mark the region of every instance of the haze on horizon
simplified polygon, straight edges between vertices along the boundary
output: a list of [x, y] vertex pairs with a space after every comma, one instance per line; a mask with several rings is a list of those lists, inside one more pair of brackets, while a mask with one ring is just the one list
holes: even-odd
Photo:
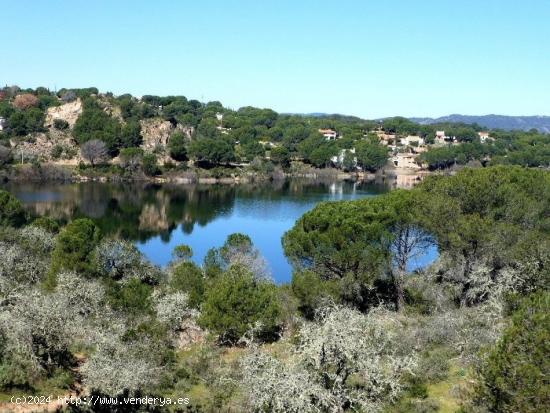
[[133, 94], [182, 95], [203, 101], [218, 100], [232, 109], [248, 105], [271, 108], [279, 112], [308, 113], [316, 112], [348, 114], [368, 118], [392, 116], [436, 117], [451, 114], [549, 115], [550, 73], [549, 24], [550, 0], [519, 2], [513, 0], [457, 1], [446, 0], [413, 2], [404, 0], [374, 1], [265, 1], [216, 1], [186, 2], [156, 1], [78, 2], [70, 1], [28, 2], [1, 0], [2, 63], [0, 67], [0, 83], [25, 87], [45, 86], [51, 88], [96, 86], [102, 91]]

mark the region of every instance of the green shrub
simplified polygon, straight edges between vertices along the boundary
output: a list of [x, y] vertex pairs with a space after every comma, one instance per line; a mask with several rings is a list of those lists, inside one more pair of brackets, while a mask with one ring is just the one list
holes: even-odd
[[186, 136], [181, 132], [175, 132], [170, 138], [168, 145], [169, 153], [171, 157], [175, 160], [180, 161], [185, 161], [188, 159], [187, 155], [186, 140]]
[[17, 198], [7, 191], [3, 190], [0, 190], [0, 225], [5, 226], [20, 226], [24, 224], [26, 220], [26, 214], [24, 209], [21, 203]]
[[217, 334], [222, 343], [234, 344], [246, 333], [253, 328], [257, 328], [254, 337], [262, 341], [270, 341], [276, 339], [280, 326], [280, 317], [281, 313], [280, 302], [276, 286], [271, 283], [256, 280], [252, 274], [241, 266], [232, 266], [229, 270], [213, 281], [206, 292], [206, 300], [202, 308], [202, 313], [199, 321], [200, 325]]
[[512, 317], [512, 323], [505, 331], [501, 339], [488, 354], [487, 360], [479, 370], [480, 383], [476, 391], [476, 402], [487, 407], [492, 412], [512, 413], [516, 412], [529, 413], [547, 412], [550, 404], [550, 294], [547, 290], [533, 295], [525, 299], [519, 309]]
[[32, 223], [33, 226], [36, 226], [44, 229], [48, 231], [53, 233], [57, 233], [58, 232], [60, 227], [59, 222], [54, 219], [49, 217], [43, 216], [44, 217], [39, 217], [35, 219]]
[[435, 400], [431, 399], [414, 400], [407, 399], [402, 401], [398, 404], [384, 411], [390, 413], [434, 413], [440, 411], [439, 403]]
[[275, 147], [270, 150], [270, 160], [275, 163], [280, 165], [285, 168], [289, 166], [290, 164], [290, 154], [287, 148], [281, 146], [279, 147]]
[[151, 153], [146, 153], [148, 154], [143, 155], [142, 162], [142, 168], [145, 175], [150, 176], [158, 175], [160, 173], [160, 169], [157, 164], [157, 158], [155, 154]]
[[13, 162], [13, 156], [12, 152], [8, 146], [9, 146], [9, 142], [7, 142], [5, 146], [0, 143], [0, 167], [6, 166], [7, 165]]
[[428, 382], [435, 383], [444, 380], [448, 377], [450, 366], [449, 361], [453, 356], [449, 350], [441, 349], [435, 349], [425, 354], [420, 360], [418, 368], [418, 375]]
[[189, 306], [194, 308], [198, 308], [204, 300], [205, 288], [205, 278], [203, 272], [198, 266], [191, 262], [181, 262], [172, 268], [172, 273], [170, 281], [170, 287], [175, 290], [187, 293]]
[[55, 160], [60, 159], [64, 151], [63, 145], [57, 144], [53, 146], [50, 152], [50, 156]]
[[52, 264], [51, 273], [53, 274], [62, 269], [72, 270], [85, 273], [91, 271], [91, 264], [92, 252], [99, 242], [101, 237], [99, 228], [89, 219], [77, 219], [68, 224], [61, 232], [57, 238], [55, 248], [52, 254]]
[[173, 256], [178, 260], [182, 260], [186, 261], [192, 258], [193, 254], [193, 251], [191, 247], [187, 245], [183, 244], [175, 247], [173, 251]]
[[69, 128], [69, 123], [66, 121], [62, 119], [56, 118], [58, 119], [54, 119], [53, 124], [54, 128], [58, 130], [65, 130]]
[[136, 147], [129, 148], [125, 148], [120, 151], [120, 166], [127, 171], [131, 172], [135, 172], [142, 166], [143, 158], [144, 154], [143, 149]]
[[78, 144], [81, 145], [88, 141], [98, 139], [104, 141], [111, 156], [116, 156], [122, 146], [122, 127], [119, 121], [103, 111], [92, 98], [86, 98], [84, 105], [84, 110], [77, 120], [73, 130], [73, 134]]
[[132, 315], [147, 314], [152, 311], [151, 298], [153, 287], [142, 282], [137, 278], [133, 278], [123, 284], [122, 283], [110, 282], [107, 291], [108, 300], [112, 307]]
[[325, 304], [332, 299], [337, 302], [338, 289], [336, 282], [326, 281], [322, 281], [318, 275], [311, 271], [301, 271], [293, 274], [291, 285], [292, 292], [299, 302], [298, 308], [302, 315], [308, 319], [313, 320], [317, 309]]

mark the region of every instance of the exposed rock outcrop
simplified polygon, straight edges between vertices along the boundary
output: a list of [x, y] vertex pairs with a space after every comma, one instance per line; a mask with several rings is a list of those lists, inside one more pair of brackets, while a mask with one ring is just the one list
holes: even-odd
[[177, 347], [184, 350], [190, 348], [192, 345], [202, 343], [206, 340], [207, 332], [199, 327], [196, 322], [195, 318], [191, 318], [185, 320], [182, 324], [181, 329], [178, 336], [177, 343]]
[[[37, 133], [30, 135], [25, 140], [11, 139], [10, 142], [14, 155], [19, 158], [23, 155], [23, 160], [36, 159], [43, 161], [55, 161], [55, 163], [69, 165], [76, 165], [81, 159], [79, 149], [69, 133], [64, 131], [59, 131], [52, 128], [48, 133]], [[58, 147], [59, 153], [54, 157], [54, 147]]]
[[48, 108], [46, 113], [45, 126], [49, 128], [53, 128], [53, 123], [55, 119], [60, 119], [64, 120], [68, 123], [70, 128], [73, 128], [78, 118], [82, 112], [82, 103], [80, 99], [75, 100], [75, 101], [63, 104], [59, 106], [53, 107]]
[[147, 151], [152, 151], [159, 148], [166, 148], [172, 133], [178, 130], [184, 133], [190, 140], [195, 128], [188, 126], [184, 126], [178, 123], [176, 127], [169, 121], [164, 120], [160, 118], [154, 118], [152, 119], [140, 120], [141, 128], [141, 133], [143, 137], [143, 141], [142, 148]]

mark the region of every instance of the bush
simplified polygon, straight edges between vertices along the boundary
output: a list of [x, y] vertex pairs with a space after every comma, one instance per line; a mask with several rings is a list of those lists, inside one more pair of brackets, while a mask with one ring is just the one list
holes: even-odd
[[281, 313], [280, 302], [275, 285], [264, 281], [258, 281], [253, 274], [240, 266], [232, 266], [229, 270], [216, 279], [208, 289], [206, 293], [206, 300], [202, 308], [202, 313], [199, 321], [200, 325], [210, 330], [219, 336], [220, 342], [228, 344], [234, 344], [251, 329], [256, 328], [256, 338], [262, 341], [271, 341], [277, 338], [280, 326], [280, 317]]
[[310, 320], [314, 318], [317, 309], [325, 305], [334, 298], [334, 301], [337, 301], [338, 287], [336, 283], [328, 281], [322, 281], [318, 275], [311, 271], [294, 272], [291, 285], [292, 292], [299, 301], [298, 309], [304, 317]]
[[53, 124], [54, 128], [58, 130], [65, 130], [69, 128], [69, 123], [66, 121], [62, 119], [56, 118], [55, 120], [54, 118]]
[[26, 214], [24, 209], [20, 201], [14, 196], [10, 193], [4, 190], [0, 190], [0, 225], [5, 226], [20, 226], [24, 224], [26, 220]]
[[12, 163], [13, 159], [12, 153], [10, 149], [2, 145], [0, 145], [0, 167], [4, 166], [8, 164]]
[[72, 102], [76, 100], [77, 98], [77, 96], [75, 92], [71, 90], [69, 90], [61, 95], [61, 99], [66, 103]]
[[489, 353], [486, 361], [480, 369], [480, 384], [477, 389], [476, 402], [487, 407], [489, 411], [507, 413], [520, 412], [524, 413], [539, 412], [547, 412], [550, 405], [549, 379], [550, 375], [550, 293], [545, 291], [533, 295], [525, 299], [519, 309], [512, 318], [512, 323], [505, 331], [501, 339]]
[[18, 136], [24, 136], [33, 132], [41, 132], [45, 130], [43, 126], [44, 120], [44, 112], [38, 108], [32, 107], [23, 111], [16, 111], [12, 113], [8, 120], [8, 126], [11, 134]]
[[50, 156], [54, 159], [60, 159], [64, 151], [63, 145], [57, 144], [54, 146], [53, 146], [50, 152]]
[[205, 278], [203, 273], [198, 266], [191, 262], [181, 262], [173, 267], [171, 271], [170, 286], [173, 290], [188, 293], [188, 302], [189, 306], [198, 309], [204, 300], [205, 288]]
[[290, 158], [291, 160], [290, 154], [287, 148], [286, 148], [282, 146], [279, 147], [275, 147], [271, 149], [270, 154], [270, 160], [275, 163], [279, 164], [283, 167], [288, 167], [290, 164]]
[[76, 140], [79, 144], [83, 144], [88, 141], [96, 139], [101, 140], [105, 143], [111, 156], [116, 156], [121, 148], [122, 127], [119, 121], [103, 111], [91, 98], [88, 98], [85, 103], [83, 112], [79, 117], [76, 122], [73, 130], [73, 134]]
[[49, 217], [40, 217], [35, 219], [32, 223], [32, 225], [37, 227], [42, 228], [52, 233], [57, 233], [59, 230], [60, 226], [58, 222], [54, 219]]
[[23, 110], [25, 110], [33, 107], [37, 107], [39, 104], [39, 99], [35, 96], [31, 94], [22, 94], [16, 96], [13, 102], [13, 105], [17, 108]]
[[77, 219], [68, 224], [61, 232], [57, 238], [55, 248], [52, 254], [52, 266], [51, 273], [53, 274], [62, 269], [73, 270], [79, 272], [91, 272], [92, 268], [91, 263], [92, 253], [99, 242], [101, 237], [99, 228], [89, 219], [84, 218], [82, 219]]
[[449, 361], [453, 356], [451, 351], [443, 349], [434, 349], [426, 354], [420, 359], [418, 367], [418, 375], [424, 380], [431, 383], [439, 382], [445, 380], [449, 374], [450, 365]]
[[123, 311], [131, 315], [149, 314], [152, 310], [151, 297], [152, 291], [152, 287], [142, 282], [138, 278], [134, 278], [123, 284], [111, 282], [110, 287], [107, 291], [108, 299], [113, 308]]
[[142, 168], [144, 173], [148, 176], [154, 176], [159, 174], [160, 173], [160, 169], [157, 163], [157, 158], [155, 154], [151, 153], [146, 153], [148, 154], [143, 155], [142, 162]]
[[187, 161], [186, 136], [181, 132], [175, 132], [170, 138], [168, 145], [169, 151], [170, 156], [175, 160], [180, 161]]
[[120, 163], [121, 167], [130, 172], [136, 172], [142, 165], [143, 158], [144, 154], [142, 148], [133, 147], [131, 148], [125, 148], [120, 151]]

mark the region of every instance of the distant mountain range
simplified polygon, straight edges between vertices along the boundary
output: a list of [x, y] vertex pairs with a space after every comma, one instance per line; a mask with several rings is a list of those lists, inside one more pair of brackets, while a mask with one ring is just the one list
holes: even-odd
[[[483, 127], [490, 129], [517, 130], [525, 130], [536, 129], [543, 133], [550, 133], [550, 116], [517, 116], [495, 115], [494, 114], [479, 116], [475, 116], [455, 114], [450, 115], [437, 118], [421, 117], [412, 117], [408, 119], [421, 124], [454, 123], [478, 124]], [[349, 116], [337, 114], [331, 114], [319, 112], [303, 113], [298, 115], [314, 117], [330, 117], [351, 120], [362, 120], [354, 116]]]
[[499, 129], [510, 130], [515, 129], [524, 130], [537, 129], [541, 132], [546, 133], [550, 133], [550, 116], [511, 116], [497, 115], [471, 116], [465, 115], [453, 114], [447, 116], [436, 118], [428, 118], [414, 117], [409, 119], [421, 124], [429, 124], [450, 122], [471, 124], [476, 123], [481, 126], [490, 129]]

